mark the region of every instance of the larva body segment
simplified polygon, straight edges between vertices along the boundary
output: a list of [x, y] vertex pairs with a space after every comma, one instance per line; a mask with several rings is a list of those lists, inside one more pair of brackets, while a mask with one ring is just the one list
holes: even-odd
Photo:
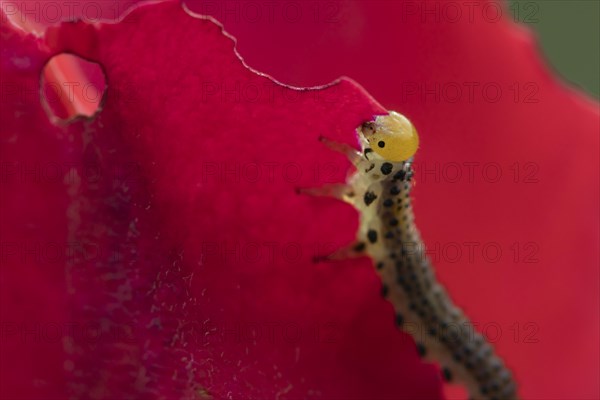
[[[408, 120], [399, 114], [392, 112], [388, 115], [377, 117], [374, 122], [367, 122], [357, 129], [362, 150], [358, 158], [356, 153], [351, 156], [357, 171], [348, 178], [348, 190], [353, 196], [344, 198], [356, 207], [360, 213], [359, 243], [364, 244], [364, 251], [371, 257], [382, 280], [382, 294], [394, 305], [397, 325], [413, 336], [420, 354], [427, 359], [439, 362], [446, 379], [464, 384], [473, 399], [516, 399], [516, 385], [510, 372], [481, 334], [477, 333], [468, 318], [452, 302], [441, 285], [437, 282], [418, 230], [415, 224], [411, 204], [412, 158], [419, 140], [410, 137], [410, 129], [415, 137], [416, 132]], [[400, 158], [391, 156], [399, 145], [402, 149]], [[407, 152], [406, 148], [412, 146], [412, 150]], [[400, 160], [408, 154], [409, 158]]]

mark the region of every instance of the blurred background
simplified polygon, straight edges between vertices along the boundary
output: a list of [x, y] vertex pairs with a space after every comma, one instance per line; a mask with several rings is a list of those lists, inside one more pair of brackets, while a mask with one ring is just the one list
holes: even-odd
[[532, 28], [538, 36], [538, 42], [547, 60], [562, 77], [571, 83], [581, 88], [594, 97], [599, 99], [600, 55], [600, 1], [594, 0], [565, 0], [561, 1], [547, 0], [542, 1], [520, 0], [510, 0], [509, 8], [515, 21], [521, 22]]

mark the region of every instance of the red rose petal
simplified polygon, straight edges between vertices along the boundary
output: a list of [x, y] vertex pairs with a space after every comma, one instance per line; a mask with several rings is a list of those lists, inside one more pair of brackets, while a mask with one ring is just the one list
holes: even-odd
[[3, 23], [7, 21], [23, 30], [39, 36], [44, 35], [49, 26], [54, 26], [66, 21], [82, 20], [90, 24], [99, 23], [105, 21], [114, 21], [120, 18], [142, 0], [131, 0], [73, 1], [66, 1], [62, 2], [54, 1], [26, 0], [4, 1], [0, 6], [3, 16]]
[[18, 34], [2, 23], [1, 28], [2, 45], [1, 84], [2, 106], [0, 110], [0, 129], [2, 144], [0, 148], [2, 193], [0, 197], [1, 277], [0, 302], [2, 353], [0, 360], [2, 397], [45, 398], [65, 397], [65, 385], [63, 369], [64, 352], [62, 338], [56, 335], [56, 327], [63, 328], [62, 322], [68, 320], [68, 314], [64, 270], [67, 241], [66, 210], [70, 199], [63, 185], [62, 171], [72, 160], [67, 148], [60, 145], [60, 130], [51, 125], [39, 101], [39, 76], [44, 63], [44, 55], [39, 52], [33, 37]]
[[[599, 376], [599, 180], [599, 105], [557, 80], [544, 64], [530, 31], [511, 22], [513, 15], [504, 2], [379, 1], [291, 2], [278, 7], [262, 3], [260, 19], [251, 14], [251, 6], [240, 1], [238, 8], [188, 0], [188, 6], [197, 12], [207, 12], [221, 21], [227, 30], [239, 38], [238, 49], [249, 64], [291, 85], [317, 85], [344, 73], [363, 84], [384, 106], [406, 114], [416, 124], [421, 136], [421, 148], [417, 156], [415, 202], [417, 220], [440, 276], [454, 298], [492, 340], [516, 374], [523, 398], [600, 398]], [[498, 262], [493, 251], [498, 247], [504, 252]], [[531, 17], [543, 19], [543, 8]], [[463, 255], [455, 258], [456, 244]], [[503, 174], [496, 183], [497, 169]]]
[[10, 173], [4, 183], [2, 237], [21, 246], [34, 240], [46, 249], [54, 241], [66, 249], [63, 255], [42, 263], [21, 249], [3, 253], [2, 284], [2, 324], [41, 324], [38, 333], [53, 323], [59, 327], [60, 339], [51, 343], [44, 337], [35, 343], [18, 328], [2, 343], [12, 345], [12, 357], [2, 359], [3, 395], [10, 397], [115, 397], [313, 398], [440, 398], [440, 380], [434, 367], [420, 363], [412, 342], [394, 328], [392, 307], [378, 296], [380, 283], [367, 259], [330, 264], [313, 264], [312, 257], [353, 241], [358, 221], [353, 209], [335, 200], [298, 196], [294, 188], [343, 181], [349, 166], [345, 158], [326, 149], [316, 140], [319, 134], [354, 144], [354, 127], [384, 110], [353, 82], [345, 79], [326, 88], [297, 90], [285, 87], [247, 69], [234, 54], [233, 44], [212, 21], [192, 18], [175, 3], [142, 6], [118, 24], [93, 27], [84, 23], [68, 24], [49, 30], [45, 42], [51, 51], [39, 50], [33, 37], [21, 37], [3, 23], [3, 46], [12, 52], [2, 63], [2, 83], [35, 88], [45, 61], [62, 51], [71, 52], [102, 65], [108, 84], [105, 107], [93, 121], [79, 120], [61, 129], [50, 125], [37, 98], [8, 94], [2, 113], [3, 166], [53, 164], [66, 168], [64, 175], [46, 182]]

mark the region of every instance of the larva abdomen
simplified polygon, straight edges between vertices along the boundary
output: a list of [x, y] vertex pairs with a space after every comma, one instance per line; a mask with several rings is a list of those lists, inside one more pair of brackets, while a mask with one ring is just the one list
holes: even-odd
[[[411, 204], [412, 158], [402, 161], [391, 160], [385, 157], [394, 157], [395, 148], [413, 144], [407, 132], [417, 133], [408, 120], [394, 112], [361, 126], [358, 131], [362, 147], [362, 158], [355, 163], [356, 171], [348, 180], [349, 187], [356, 195], [352, 203], [360, 211], [361, 223], [358, 236], [359, 242], [366, 244], [365, 251], [372, 259], [382, 280], [382, 293], [393, 305], [396, 312], [396, 324], [414, 337], [419, 352], [426, 359], [438, 362], [442, 368], [445, 378], [464, 384], [473, 399], [516, 399], [516, 387], [511, 374], [483, 336], [477, 332], [462, 311], [453, 304], [443, 287], [437, 282], [433, 269], [426, 255], [424, 245], [414, 221]], [[373, 140], [365, 135], [372, 135], [377, 139]]]
[[365, 251], [374, 259], [383, 283], [385, 296], [394, 306], [397, 315], [396, 320], [401, 328], [413, 335], [419, 351], [426, 359], [439, 362], [447, 379], [463, 383], [474, 399], [508, 399], [516, 397], [516, 388], [508, 371], [481, 334], [477, 333], [470, 322], [458, 308], [454, 306], [444, 290], [436, 280], [431, 265], [425, 254], [424, 246], [414, 222], [410, 201], [410, 182], [406, 180], [376, 182], [367, 186], [366, 192], [375, 195], [377, 200], [370, 204], [357, 205], [370, 210], [362, 210], [362, 232], [368, 233], [359, 239], [367, 245]]

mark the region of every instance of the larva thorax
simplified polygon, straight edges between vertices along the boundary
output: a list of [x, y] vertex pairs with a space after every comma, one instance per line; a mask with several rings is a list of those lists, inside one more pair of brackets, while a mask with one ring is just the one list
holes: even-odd
[[440, 363], [446, 379], [463, 383], [474, 399], [516, 399], [516, 386], [509, 371], [484, 338], [474, 330], [473, 325], [452, 302], [441, 285], [437, 282], [418, 230], [414, 222], [410, 194], [413, 175], [412, 160], [418, 146], [418, 135], [410, 122], [398, 113], [390, 112], [360, 126], [357, 130], [361, 147], [361, 156], [354, 161], [356, 172], [350, 176], [347, 183], [352, 196], [348, 200], [360, 211], [359, 246], [372, 258], [383, 283], [382, 293], [394, 306], [396, 313], [396, 324], [414, 337], [419, 353], [426, 358]]

